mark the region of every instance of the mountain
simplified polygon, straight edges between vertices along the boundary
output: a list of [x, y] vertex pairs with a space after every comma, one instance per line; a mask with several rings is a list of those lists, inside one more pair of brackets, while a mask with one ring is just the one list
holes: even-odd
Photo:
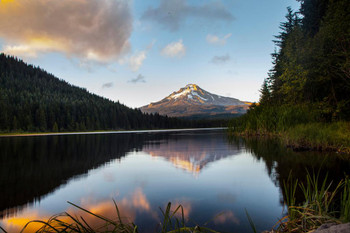
[[210, 126], [193, 122], [172, 118], [160, 116], [157, 114], [144, 114], [138, 109], [131, 109], [124, 105], [96, 95], [88, 92], [86, 89], [74, 86], [64, 81], [59, 79], [40, 68], [29, 65], [18, 59], [4, 54], [0, 54], [0, 133], [5, 132], [42, 132], [102, 130], [137, 129], [204, 127]]
[[141, 107], [141, 111], [145, 113], [158, 113], [161, 115], [165, 115], [173, 117], [182, 117], [203, 118], [228, 117], [234, 115], [240, 115], [246, 112], [251, 103], [238, 100], [238, 99], [216, 95], [204, 90], [195, 84], [189, 84], [175, 92], [174, 92], [160, 101]]

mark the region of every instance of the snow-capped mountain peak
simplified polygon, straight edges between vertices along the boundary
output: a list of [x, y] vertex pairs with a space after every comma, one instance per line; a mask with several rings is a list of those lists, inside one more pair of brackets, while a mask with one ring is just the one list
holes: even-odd
[[161, 115], [173, 116], [177, 117], [200, 116], [207, 116], [211, 117], [217, 115], [227, 116], [231, 114], [241, 114], [245, 113], [251, 103], [241, 101], [237, 99], [233, 98], [220, 96], [206, 91], [201, 88], [195, 84], [189, 84], [184, 87], [173, 93], [161, 100], [157, 102], [151, 103], [148, 105], [141, 107], [141, 111], [148, 113], [158, 113]]
[[189, 84], [182, 88], [181, 87], [179, 91], [173, 93], [161, 101], [159, 102], [186, 102], [191, 104], [202, 105], [217, 105], [221, 106], [238, 105], [243, 105], [245, 104], [237, 99], [227, 97], [223, 97], [215, 94], [213, 94], [202, 89], [197, 85], [195, 84]]

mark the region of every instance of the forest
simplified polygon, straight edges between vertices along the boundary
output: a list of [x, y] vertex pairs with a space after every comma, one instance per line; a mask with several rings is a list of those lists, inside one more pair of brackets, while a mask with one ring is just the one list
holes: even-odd
[[220, 121], [195, 121], [172, 118], [155, 114], [144, 114], [138, 109], [132, 109], [124, 105], [96, 95], [89, 92], [85, 89], [77, 87], [57, 78], [40, 68], [29, 65], [15, 57], [9, 56], [2, 53], [0, 59], [0, 132], [4, 133], [33, 132], [54, 132], [77, 131], [112, 130], [177, 128], [200, 127], [206, 127], [220, 124]]
[[301, 8], [294, 12], [291, 8], [287, 8], [286, 20], [280, 24], [280, 33], [276, 35], [274, 41], [276, 49], [272, 54], [272, 67], [262, 85], [259, 103], [252, 106], [246, 115], [231, 122], [231, 130], [242, 133], [255, 134], [264, 134], [275, 133], [285, 135], [290, 138], [305, 142], [310, 141], [329, 144], [350, 145], [349, 136], [350, 126], [349, 122], [350, 118], [350, 3], [346, 0], [299, 0]]

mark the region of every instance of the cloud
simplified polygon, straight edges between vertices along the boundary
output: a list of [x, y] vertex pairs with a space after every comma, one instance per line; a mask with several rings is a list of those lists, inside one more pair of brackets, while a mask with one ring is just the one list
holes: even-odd
[[229, 54], [225, 54], [227, 55], [219, 56], [215, 56], [211, 59], [211, 63], [218, 64], [223, 64], [227, 62], [231, 59]]
[[137, 188], [134, 193], [132, 198], [132, 202], [134, 207], [148, 211], [150, 210], [150, 204], [146, 197], [146, 196], [143, 192], [141, 188]]
[[232, 34], [230, 33], [226, 35], [221, 38], [217, 37], [219, 36], [208, 34], [206, 38], [206, 39], [208, 43], [216, 45], [225, 45], [228, 38], [230, 38]]
[[168, 57], [181, 57], [185, 55], [186, 51], [186, 49], [182, 41], [182, 39], [178, 40], [180, 41], [174, 42], [173, 42], [169, 44], [161, 50], [161, 54]]
[[69, 0], [13, 0], [9, 1], [0, 1], [0, 36], [4, 41], [3, 52], [19, 56], [36, 57], [44, 53], [55, 52], [59, 52], [64, 54], [69, 57], [74, 57], [81, 60], [105, 63], [113, 61], [117, 59], [128, 51], [130, 46], [129, 40], [132, 30], [132, 17], [129, 0], [79, 0], [75, 1]]
[[135, 72], [139, 70], [142, 65], [144, 61], [147, 57], [147, 53], [151, 50], [156, 42], [154, 39], [153, 41], [149, 43], [146, 47], [146, 49], [141, 51], [137, 52], [133, 55], [119, 59], [119, 64], [123, 65], [126, 64], [128, 65], [131, 70]]
[[215, 1], [196, 6], [187, 4], [187, 0], [162, 0], [159, 6], [155, 8], [150, 8], [145, 11], [142, 16], [140, 20], [147, 20], [155, 22], [161, 25], [162, 27], [171, 31], [175, 31], [180, 28], [181, 24], [185, 23], [188, 18], [197, 18], [209, 20], [212, 22], [213, 20], [218, 21], [222, 21], [231, 22], [234, 18], [233, 16], [221, 2], [222, 1]]
[[114, 84], [111, 82], [107, 83], [105, 83], [102, 85], [102, 89], [109, 88], [113, 87]]
[[128, 64], [130, 68], [132, 71], [136, 71], [139, 70], [139, 69], [143, 63], [143, 62], [146, 58], [146, 51], [141, 51], [132, 56], [128, 59]]
[[145, 83], [146, 81], [144, 76], [140, 74], [137, 76], [137, 77], [128, 81], [129, 82], [136, 84], [137, 83]]
[[237, 225], [241, 224], [239, 220], [232, 211], [226, 211], [219, 214], [220, 215], [215, 215], [214, 220], [215, 224], [223, 224], [227, 222], [232, 222], [236, 224]]

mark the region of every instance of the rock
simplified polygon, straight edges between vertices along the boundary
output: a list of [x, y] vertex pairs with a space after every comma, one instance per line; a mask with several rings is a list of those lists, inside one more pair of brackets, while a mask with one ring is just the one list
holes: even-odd
[[350, 223], [343, 224], [339, 224], [337, 225], [333, 223], [327, 223], [322, 225], [312, 233], [350, 233]]

